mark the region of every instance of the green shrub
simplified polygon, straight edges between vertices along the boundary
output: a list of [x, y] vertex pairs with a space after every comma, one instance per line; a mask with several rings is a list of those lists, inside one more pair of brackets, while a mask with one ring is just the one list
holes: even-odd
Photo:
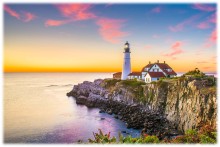
[[211, 144], [209, 143], [213, 144], [216, 143], [216, 139], [214, 139], [208, 136], [201, 134], [203, 135], [198, 136], [200, 137], [200, 143], [205, 144]]
[[206, 74], [202, 72], [197, 68], [194, 70], [188, 71], [188, 72], [183, 75], [183, 76], [188, 75], [190, 75], [195, 78], [199, 79], [204, 77], [205, 75]]
[[171, 140], [170, 143], [195, 143], [208, 144], [212, 144], [217, 143], [217, 134], [215, 129], [210, 125], [202, 125], [202, 127], [198, 129], [200, 130], [198, 131], [194, 129], [195, 130], [187, 130], [185, 134], [186, 135], [180, 136], [179, 136]]
[[100, 130], [102, 129], [99, 129], [99, 133], [94, 133], [93, 131], [94, 139], [95, 140], [89, 139], [88, 138], [90, 144], [91, 143], [100, 143], [104, 144], [109, 143], [116, 143], [116, 138], [114, 137], [111, 138], [110, 136], [110, 132], [107, 134], [102, 134], [104, 133]]
[[155, 81], [153, 81], [149, 84], [156, 84], [158, 82]]
[[154, 136], [148, 136], [144, 138], [143, 143], [159, 143], [159, 141], [158, 137]]
[[103, 84], [102, 85], [103, 87], [108, 88], [114, 86], [115, 86], [116, 83], [122, 81], [118, 79], [105, 79]]
[[213, 144], [217, 143], [217, 135], [216, 130], [209, 125], [203, 125], [198, 131], [194, 129], [192, 130], [187, 130], [185, 133], [185, 135], [175, 137], [174, 139], [168, 140], [170, 139], [159, 140], [157, 136], [152, 136], [145, 134], [142, 136], [136, 138], [132, 138], [132, 136], [131, 135], [124, 137], [120, 132], [119, 135], [119, 141], [117, 141], [115, 137], [110, 137], [110, 132], [107, 134], [103, 134], [103, 133], [99, 128], [99, 133], [93, 133], [94, 137], [94, 139], [89, 139], [89, 143], [95, 143], [108, 144], [123, 143], [136, 144], [143, 143], [141, 144], [152, 143], [192, 143], [209, 144]]
[[122, 84], [126, 86], [133, 87], [142, 86], [140, 85], [145, 85], [146, 83], [142, 81], [139, 81], [135, 79], [131, 79], [133, 80], [122, 80], [121, 83]]

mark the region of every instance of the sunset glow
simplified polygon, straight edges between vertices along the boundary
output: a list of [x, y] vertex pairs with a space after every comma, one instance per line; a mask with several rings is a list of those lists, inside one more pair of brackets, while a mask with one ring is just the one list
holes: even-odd
[[217, 40], [216, 15], [216, 4], [119, 4], [75, 4], [4, 4], [4, 71], [7, 72], [112, 72], [121, 71], [123, 60], [123, 50], [125, 41], [129, 41], [131, 48], [131, 61], [132, 71], [140, 71], [150, 61], [155, 63], [158, 59], [161, 62], [165, 61], [177, 72], [185, 72], [197, 68], [205, 72], [216, 72], [216, 63], [217, 51], [216, 44]]

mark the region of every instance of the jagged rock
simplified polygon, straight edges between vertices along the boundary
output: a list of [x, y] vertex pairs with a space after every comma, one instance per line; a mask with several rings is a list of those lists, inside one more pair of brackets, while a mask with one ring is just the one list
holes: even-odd
[[119, 119], [118, 115], [115, 115], [114, 117], [115, 119]]
[[[162, 84], [148, 84], [143, 86], [143, 95], [147, 104], [144, 104], [137, 99], [135, 92], [138, 88], [133, 88], [132, 90], [118, 82], [112, 88], [105, 88], [105, 80], [99, 79], [92, 82], [86, 81], [80, 84], [74, 86], [72, 90], [66, 96], [72, 96], [76, 99], [76, 103], [85, 105], [89, 107], [97, 107], [101, 109], [100, 113], [106, 112], [110, 114], [115, 114], [115, 117], [125, 122], [128, 128], [133, 128], [144, 129], [143, 132], [156, 135], [162, 138], [168, 136], [173, 136], [181, 134], [175, 130], [178, 129], [183, 132], [186, 130], [195, 128], [202, 122], [206, 122], [216, 127], [217, 107], [217, 98], [216, 93], [205, 93], [203, 89], [206, 86], [210, 86], [212, 81], [197, 80], [191, 77], [187, 77], [185, 80]], [[173, 133], [169, 130], [174, 130]]]
[[87, 97], [80, 95], [80, 96], [76, 98], [76, 103], [79, 104], [86, 104], [87, 100]]
[[104, 110], [100, 110], [99, 113], [104, 113], [105, 111]]

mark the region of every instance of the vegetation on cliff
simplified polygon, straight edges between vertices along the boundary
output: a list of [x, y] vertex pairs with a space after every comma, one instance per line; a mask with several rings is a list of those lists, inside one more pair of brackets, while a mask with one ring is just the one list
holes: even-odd
[[125, 80], [113, 79], [105, 79], [101, 86], [107, 89], [111, 92], [113, 93], [115, 91], [119, 91], [117, 92], [122, 93], [122, 89], [126, 90], [128, 92], [133, 95], [136, 99], [136, 101], [143, 102], [141, 103], [146, 104], [146, 99], [144, 98], [143, 89], [143, 85], [146, 85], [146, 83], [142, 81], [140, 81], [136, 79]]
[[210, 144], [216, 144], [217, 142], [217, 135], [216, 130], [209, 125], [204, 125], [199, 129], [197, 129], [187, 130], [185, 134], [181, 136], [178, 136], [172, 139], [167, 139], [159, 140], [157, 136], [144, 134], [141, 136], [137, 138], [132, 138], [130, 135], [125, 137], [120, 133], [119, 134], [119, 140], [117, 141], [116, 137], [111, 137], [110, 135], [110, 131], [108, 134], [104, 134], [99, 128], [99, 133], [93, 133], [94, 137], [94, 139], [89, 139], [89, 143], [93, 143], [110, 144], [117, 144], [126, 143], [130, 144], [132, 143], [139, 144], [143, 144], [147, 143], [152, 144], [161, 143], [161, 144], [180, 143], [187, 144], [191, 143]]

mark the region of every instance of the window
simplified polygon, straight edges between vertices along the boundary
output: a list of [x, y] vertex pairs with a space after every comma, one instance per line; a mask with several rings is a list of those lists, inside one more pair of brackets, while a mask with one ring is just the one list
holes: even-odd
[[159, 78], [156, 79], [159, 80]]
[[156, 70], [159, 72], [159, 69]]

